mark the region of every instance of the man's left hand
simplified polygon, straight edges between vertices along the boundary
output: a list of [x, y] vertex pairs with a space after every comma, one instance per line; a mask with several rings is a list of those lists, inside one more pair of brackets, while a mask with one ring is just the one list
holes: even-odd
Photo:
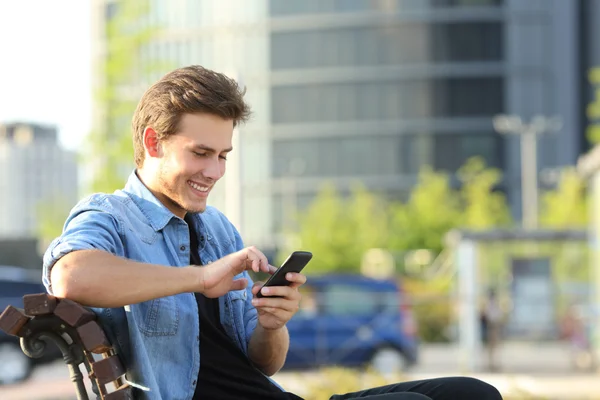
[[[286, 273], [286, 280], [291, 282], [290, 286], [273, 286], [263, 288], [264, 282], [256, 282], [252, 288], [252, 292], [254, 296], [252, 303], [258, 311], [258, 322], [265, 330], [274, 330], [282, 328], [293, 316], [298, 311], [301, 298], [298, 288], [306, 282], [306, 277], [299, 273]], [[256, 294], [262, 289], [263, 298], [257, 298]]]

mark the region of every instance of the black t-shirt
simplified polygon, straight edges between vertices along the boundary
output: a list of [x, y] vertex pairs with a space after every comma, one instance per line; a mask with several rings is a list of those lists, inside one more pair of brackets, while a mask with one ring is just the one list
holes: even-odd
[[[225, 332], [220, 322], [218, 299], [208, 298], [201, 294], [195, 293], [196, 300], [198, 305], [200, 324], [200, 371], [193, 399], [211, 399], [226, 400], [253, 399], [278, 400], [301, 399], [297, 396], [281, 390], [268, 380], [250, 361]], [[195, 265], [202, 265], [199, 255], [198, 246], [198, 239], [189, 216], [185, 218], [190, 230], [190, 264]]]

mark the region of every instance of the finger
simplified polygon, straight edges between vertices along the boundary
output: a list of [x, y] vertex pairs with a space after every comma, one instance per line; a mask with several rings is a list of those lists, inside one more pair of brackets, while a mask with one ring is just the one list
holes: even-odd
[[286, 280], [290, 282], [292, 282], [291, 283], [290, 287], [295, 288], [296, 288], [306, 283], [307, 279], [305, 275], [298, 273], [293, 273], [291, 272], [286, 274]]
[[255, 272], [259, 272], [260, 268], [257, 257], [252, 251], [251, 248], [246, 248], [245, 250], [244, 248], [245, 256], [245, 262], [247, 266], [246, 269], [251, 269]]
[[[268, 313], [273, 315], [283, 320], [284, 319], [287, 312], [283, 311], [283, 310], [271, 307], [261, 307], [257, 310], [262, 314], [263, 313]], [[286, 313], [283, 315], [280, 316], [281, 313]]]
[[259, 261], [259, 269], [263, 272], [269, 272], [269, 267], [268, 269], [269, 264], [266, 256], [259, 250], [254, 246], [249, 247], [249, 249]]
[[264, 296], [273, 297], [275, 296], [293, 300], [301, 298], [300, 293], [295, 289], [288, 286], [271, 286], [267, 287], [261, 288], [261, 292]]
[[260, 259], [256, 258], [256, 255], [253, 255], [252, 266], [253, 271], [258, 273], [259, 272], [261, 267], [260, 266]]
[[227, 264], [231, 269], [234, 275], [244, 272], [247, 268], [246, 261], [245, 263], [246, 257], [246, 253], [242, 250], [235, 253], [230, 254], [223, 259], [227, 259]]
[[270, 286], [268, 287], [263, 287], [261, 290], [261, 294], [265, 296], [271, 296], [286, 297], [290, 295], [290, 291], [291, 289], [287, 286]]
[[246, 288], [248, 283], [248, 280], [245, 278], [241, 278], [239, 279], [233, 280], [230, 289], [230, 291], [241, 290]]
[[266, 307], [283, 310], [294, 313], [299, 309], [299, 302], [296, 300], [291, 300], [284, 298], [268, 298], [265, 297], [261, 298], [256, 298], [252, 300], [253, 307], [262, 309]]
[[245, 271], [252, 269], [253, 265], [252, 264], [252, 260], [249, 256], [249, 253], [247, 249], [243, 249], [226, 257], [232, 257], [231, 265], [234, 273], [236, 275]]
[[273, 274], [278, 270], [278, 268], [274, 266], [269, 264], [268, 267], [268, 271], [265, 271], [268, 273], [272, 275]]
[[266, 256], [261, 252], [259, 252], [260, 254], [262, 271], [266, 273], [268, 273], [270, 270], [270, 265]]
[[258, 281], [256, 282], [255, 282], [251, 290], [253, 295], [256, 295], [260, 290], [264, 284], [264, 282]]

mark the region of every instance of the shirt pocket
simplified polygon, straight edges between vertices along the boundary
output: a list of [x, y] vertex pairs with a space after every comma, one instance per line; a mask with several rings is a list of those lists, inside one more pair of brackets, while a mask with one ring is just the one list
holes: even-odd
[[238, 346], [246, 353], [245, 338], [245, 334], [244, 315], [247, 297], [248, 296], [246, 290], [243, 290], [233, 291], [229, 292], [229, 301], [225, 300], [225, 307], [226, 315], [229, 320], [227, 324], [232, 328], [232, 333], [236, 339]]
[[134, 315], [134, 319], [139, 330], [145, 335], [149, 337], [164, 336], [173, 336], [177, 334], [179, 323], [179, 307], [176, 300], [176, 296], [169, 296], [137, 304], [132, 306], [132, 310]]

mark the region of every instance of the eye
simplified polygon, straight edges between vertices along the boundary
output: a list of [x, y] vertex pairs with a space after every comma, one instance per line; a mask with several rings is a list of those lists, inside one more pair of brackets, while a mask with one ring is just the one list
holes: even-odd
[[223, 155], [221, 155], [220, 158], [224, 160], [227, 160], [227, 156]]
[[192, 152], [193, 154], [199, 157], [204, 157], [208, 154], [206, 153], [204, 153], [193, 151]]

